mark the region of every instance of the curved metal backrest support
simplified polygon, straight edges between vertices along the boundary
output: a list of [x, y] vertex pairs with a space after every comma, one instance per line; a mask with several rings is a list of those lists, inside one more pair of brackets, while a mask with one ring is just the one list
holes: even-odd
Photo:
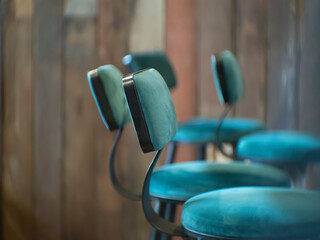
[[130, 200], [137, 201], [141, 200], [141, 194], [134, 193], [124, 188], [123, 186], [118, 179], [116, 175], [115, 168], [115, 154], [117, 146], [123, 131], [123, 128], [120, 128], [117, 133], [116, 137], [113, 143], [112, 148], [110, 155], [109, 164], [109, 172], [112, 185], [117, 192], [122, 196]]
[[[234, 152], [232, 155], [226, 152], [222, 145], [222, 141], [221, 143], [220, 138], [221, 127], [223, 123], [224, 120], [233, 107], [233, 105], [231, 104], [226, 104], [224, 109], [223, 112], [219, 118], [218, 126], [217, 127], [215, 133], [214, 143], [215, 147], [217, 147], [221, 153], [225, 156], [229, 158], [233, 158], [234, 156]], [[233, 151], [235, 151], [234, 148]]]
[[151, 177], [155, 166], [161, 154], [162, 150], [162, 149], [158, 151], [157, 151], [147, 171], [143, 187], [142, 196], [142, 205], [144, 213], [148, 221], [153, 227], [162, 232], [172, 236], [179, 236], [183, 237], [187, 236], [184, 232], [181, 225], [179, 225], [175, 223], [170, 222], [159, 216], [154, 210], [151, 204], [151, 199], [149, 190]]

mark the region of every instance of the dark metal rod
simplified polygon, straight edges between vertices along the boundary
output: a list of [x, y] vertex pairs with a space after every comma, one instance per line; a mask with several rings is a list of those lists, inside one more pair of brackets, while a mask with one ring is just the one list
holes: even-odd
[[168, 144], [168, 149], [166, 159], [166, 164], [170, 164], [174, 162], [175, 155], [176, 153], [177, 143], [172, 141]]
[[233, 154], [229, 154], [223, 149], [222, 142], [221, 144], [219, 137], [220, 139], [220, 132], [222, 124], [224, 120], [232, 108], [234, 106], [230, 104], [226, 104], [226, 106], [223, 112], [219, 118], [219, 120], [217, 128], [215, 132], [214, 144], [219, 150], [222, 154], [229, 158], [233, 158]]
[[110, 155], [109, 164], [109, 171], [111, 182], [115, 190], [122, 196], [130, 200], [137, 201], [141, 200], [141, 194], [137, 194], [130, 191], [124, 188], [118, 179], [116, 175], [115, 168], [115, 163], [114, 165], [115, 159], [115, 154], [118, 143], [122, 134], [123, 129], [122, 128], [118, 130], [116, 137], [113, 143], [112, 148]]
[[162, 149], [161, 148], [155, 155], [152, 161], [146, 174], [146, 175], [143, 187], [142, 196], [142, 207], [145, 215], [149, 223], [159, 231], [174, 236], [180, 236], [185, 237], [186, 235], [183, 231], [181, 225], [167, 221], [167, 220], [159, 216], [154, 210], [151, 204], [151, 200], [149, 188], [150, 186], [150, 182], [153, 170], [156, 164], [158, 159], [161, 155]]

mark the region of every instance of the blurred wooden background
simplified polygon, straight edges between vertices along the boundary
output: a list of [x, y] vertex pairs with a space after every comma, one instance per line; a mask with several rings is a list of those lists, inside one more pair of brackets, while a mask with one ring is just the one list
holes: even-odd
[[[143, 216], [140, 205], [123, 199], [112, 189], [108, 176], [107, 161], [114, 135], [105, 129], [91, 95], [86, 78], [86, 72], [100, 65], [112, 63], [125, 72], [120, 60], [123, 56], [132, 51], [155, 49], [166, 50], [175, 68], [179, 84], [173, 95], [179, 120], [183, 120], [195, 115], [218, 116], [221, 111], [211, 73], [209, 58], [210, 54], [226, 49], [232, 50], [239, 59], [245, 80], [245, 96], [232, 113], [236, 116], [254, 117], [265, 121], [272, 129], [296, 129], [320, 132], [320, 111], [319, 104], [320, 47], [320, 1], [313, 0], [137, 0], [0, 0], [1, 7], [0, 64], [2, 140], [1, 148], [2, 166], [2, 235], [5, 240], [90, 240], [115, 239], [139, 240], [148, 239], [150, 228]], [[151, 155], [145, 156], [140, 151], [133, 129], [130, 125], [126, 130], [118, 154], [118, 168], [122, 181], [133, 189], [139, 190]], [[313, 167], [309, 169], [309, 187], [320, 189], [319, 168]], [[180, 160], [192, 159], [194, 151], [185, 147], [178, 152]]]

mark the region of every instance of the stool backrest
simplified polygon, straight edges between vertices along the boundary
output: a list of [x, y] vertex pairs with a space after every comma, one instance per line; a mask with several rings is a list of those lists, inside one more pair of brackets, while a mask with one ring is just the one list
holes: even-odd
[[129, 72], [131, 73], [143, 70], [143, 69], [152, 68], [156, 69], [162, 76], [165, 80], [166, 83], [169, 88], [174, 88], [177, 84], [175, 75], [171, 64], [168, 58], [164, 52], [162, 51], [147, 51], [145, 52], [140, 52], [132, 53], [130, 54], [125, 56], [122, 61], [125, 66], [127, 67]]
[[149, 69], [131, 74], [123, 78], [123, 85], [131, 116], [142, 150], [145, 152], [160, 150], [175, 136], [177, 129], [177, 120], [174, 105], [168, 88], [163, 78], [157, 70], [153, 69]]
[[115, 153], [125, 124], [130, 120], [130, 116], [122, 86], [122, 74], [114, 65], [105, 65], [88, 72], [87, 76], [91, 90], [103, 121], [109, 130], [118, 130], [117, 134], [115, 138], [110, 152], [109, 163], [109, 176], [114, 189], [121, 195], [127, 199], [137, 201], [141, 200], [141, 194], [138, 194], [126, 189], [117, 177], [115, 169]]
[[226, 50], [222, 52], [211, 56], [211, 63], [213, 75], [217, 90], [220, 102], [226, 104], [233, 104], [237, 102], [243, 95], [243, 81], [241, 71], [237, 60], [233, 54], [230, 51]]
[[130, 116], [125, 98], [122, 87], [122, 79], [123, 75], [115, 66], [111, 65], [104, 65], [106, 66], [101, 66], [94, 70], [88, 72], [87, 76], [91, 90], [103, 121], [109, 130], [113, 130], [123, 128], [126, 123], [130, 120]]

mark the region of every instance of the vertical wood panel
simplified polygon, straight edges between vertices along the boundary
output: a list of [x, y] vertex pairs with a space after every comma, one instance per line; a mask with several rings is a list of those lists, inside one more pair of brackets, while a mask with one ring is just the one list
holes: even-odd
[[[3, 160], [3, 109], [3, 26], [4, 28], [3, 21], [4, 15], [3, 11], [0, 11], [0, 217], [0, 240], [4, 239], [3, 238], [3, 217], [2, 219], [3, 213], [3, 199], [2, 188], [3, 178], [2, 180], [3, 172], [3, 166], [2, 168]], [[4, 8], [4, 4], [3, 0], [0, 0], [0, 8], [2, 9]]]
[[236, 115], [239, 117], [247, 117], [256, 118], [261, 120], [265, 120], [266, 104], [266, 71], [267, 61], [266, 57], [267, 53], [267, 30], [266, 25], [267, 21], [266, 16], [267, 6], [267, 2], [263, 0], [255, 1], [257, 0], [251, 0], [249, 1], [237, 1], [237, 11], [236, 46], [236, 55], [239, 61], [244, 81], [244, 96], [236, 106]]
[[[315, 0], [304, 0], [300, 1], [301, 21], [301, 34], [300, 32], [301, 40], [301, 54], [300, 77], [300, 93], [299, 120], [299, 129], [303, 131], [311, 131], [320, 134], [320, 126], [319, 122], [320, 118], [320, 110], [319, 105], [320, 97], [319, 93], [320, 85], [319, 77], [320, 73], [320, 58], [319, 53], [320, 31], [319, 23], [320, 21], [320, 2]], [[320, 176], [319, 174], [320, 168], [319, 164], [315, 164], [310, 168], [309, 177], [309, 188], [320, 190]]]
[[160, 49], [164, 49], [164, 37], [165, 17], [164, 13], [165, 9], [165, 0], [135, 0], [135, 4], [132, 9], [132, 18], [130, 30], [129, 41], [129, 48], [130, 52], [134, 51], [138, 51]]
[[97, 1], [98, 0], [65, 0], [64, 15], [70, 17], [93, 17], [95, 16], [97, 11], [96, 12], [97, 5], [96, 7]]
[[65, 73], [64, 77], [65, 87], [65, 154], [64, 161], [65, 159], [65, 200], [64, 204], [65, 216], [65, 239], [70, 240], [82, 239], [85, 240], [93, 240], [96, 228], [95, 214], [97, 209], [96, 206], [96, 188], [95, 184], [96, 166], [96, 162], [94, 158], [94, 121], [96, 117], [96, 109], [90, 91], [86, 77], [87, 71], [95, 66], [95, 27], [93, 18], [65, 18], [64, 24], [65, 26]]
[[39, 0], [35, 0], [34, 5], [34, 43], [33, 47], [34, 61], [34, 143], [33, 147], [34, 149], [34, 206], [35, 228], [36, 234], [35, 239], [44, 239], [51, 240], [61, 239], [62, 217], [62, 208], [61, 203], [62, 191], [61, 187], [62, 181], [62, 175], [61, 171], [62, 161], [63, 130], [62, 99], [63, 99], [62, 90], [62, 1]]
[[[192, 0], [184, 1], [186, 0], [178, 0], [172, 1], [166, 0], [166, 51], [173, 65], [177, 79], [177, 87], [172, 92], [171, 91], [176, 110], [178, 121], [182, 121], [196, 115], [197, 111], [197, 95], [196, 72], [196, 14], [197, 2]], [[190, 160], [195, 158], [195, 153], [193, 149], [188, 146], [182, 146], [178, 148], [176, 159], [179, 161], [184, 160], [182, 161]]]
[[298, 129], [299, 84], [298, 80], [299, 76], [299, 58], [300, 58], [298, 50], [298, 21], [297, 23], [298, 14], [297, 5], [295, 0], [283, 0], [279, 1], [268, 1], [268, 12], [267, 16], [268, 20], [268, 68], [267, 72], [268, 82], [268, 88], [267, 125], [272, 129]]
[[4, 60], [3, 64], [4, 78], [5, 79], [3, 97], [5, 103], [3, 119], [3, 181], [2, 185], [3, 201], [3, 235], [4, 239], [14, 239], [29, 240], [34, 239], [33, 222], [32, 183], [33, 164], [32, 157], [32, 96], [32, 50], [32, 17], [17, 18], [16, 13], [20, 11], [19, 6], [15, 5], [13, 1], [5, 1], [5, 11], [6, 15], [4, 25]]
[[33, 0], [12, 0], [14, 1], [15, 9], [15, 17], [19, 19], [28, 18], [32, 17], [33, 11]]
[[211, 68], [210, 55], [226, 49], [234, 51], [233, 42], [234, 33], [233, 32], [233, 1], [231, 0], [222, 1], [216, 0], [198, 0], [197, 23], [197, 32], [195, 33], [197, 37], [197, 41], [196, 45], [197, 49], [197, 70], [195, 78], [196, 78], [198, 90], [198, 110], [200, 115], [205, 116], [210, 116], [219, 117], [222, 111], [222, 108], [218, 99]]
[[[95, 129], [95, 138], [97, 142], [95, 149], [97, 160], [97, 206], [99, 210], [97, 214], [97, 239], [112, 239], [115, 235], [119, 239], [124, 239], [124, 235], [122, 218], [124, 201], [114, 190], [111, 185], [108, 173], [108, 161], [112, 143], [115, 135], [109, 132], [103, 124], [99, 117]], [[129, 29], [127, 25], [129, 12], [129, 1], [125, 0], [120, 1], [112, 0], [100, 0], [98, 10], [98, 55], [99, 65], [112, 64], [124, 71], [124, 68], [121, 62], [122, 56], [126, 54], [128, 50], [128, 33]], [[117, 162], [122, 158], [118, 155], [119, 151], [117, 153]], [[125, 169], [121, 168], [119, 172], [125, 172]], [[117, 170], [119, 170], [119, 165], [117, 165]]]
[[178, 0], [176, 1], [167, 1], [167, 20], [166, 25], [167, 29], [166, 38], [166, 49], [176, 72], [178, 84], [177, 89], [172, 91], [173, 98], [176, 105], [178, 120], [182, 121], [196, 114], [196, 76], [195, 72], [196, 66], [196, 48], [195, 50], [196, 42], [195, 30], [196, 26], [195, 24], [196, 16], [196, 1], [187, 0], [189, 1]]
[[319, 97], [320, 83], [319, 79], [320, 73], [320, 57], [319, 53], [320, 31], [320, 27], [318, 23], [320, 22], [320, 16], [319, 12], [320, 8], [320, 1], [308, 0], [303, 2], [301, 25], [301, 50], [300, 83], [300, 94], [299, 123], [299, 129], [306, 131], [311, 131], [320, 133], [320, 126], [319, 122], [320, 116], [319, 104], [320, 96]]

